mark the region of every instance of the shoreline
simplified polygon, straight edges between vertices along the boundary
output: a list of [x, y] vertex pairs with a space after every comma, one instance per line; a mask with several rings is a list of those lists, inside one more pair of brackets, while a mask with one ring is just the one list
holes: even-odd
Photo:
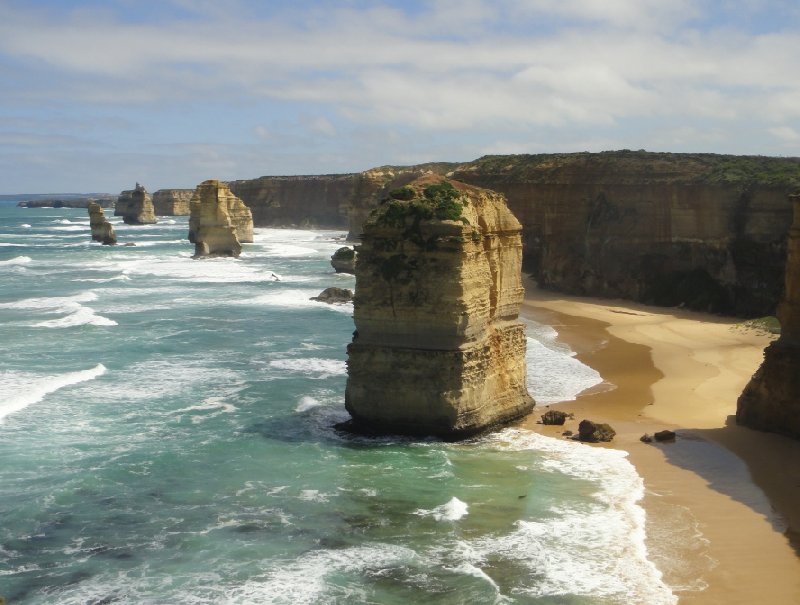
[[[599, 446], [625, 450], [644, 482], [646, 495], [641, 503], [647, 513], [647, 545], [650, 556], [682, 603], [800, 603], [800, 446], [800, 442], [735, 425], [736, 398], [761, 362], [763, 349], [774, 337], [736, 326], [741, 320], [669, 308], [651, 307], [626, 301], [580, 298], [539, 290], [528, 280], [520, 315], [552, 326], [558, 333], [558, 340], [569, 345], [580, 361], [597, 370], [606, 382], [580, 394], [575, 401], [537, 407], [521, 426], [558, 439], [566, 428], [577, 433], [577, 424], [584, 418], [611, 424], [618, 433], [611, 443]], [[539, 416], [550, 407], [576, 414], [563, 427], [538, 425]], [[640, 436], [667, 428], [679, 433], [674, 443], [642, 444]]]

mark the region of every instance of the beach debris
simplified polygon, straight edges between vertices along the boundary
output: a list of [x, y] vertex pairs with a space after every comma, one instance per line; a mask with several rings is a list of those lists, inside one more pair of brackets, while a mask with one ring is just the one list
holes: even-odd
[[568, 437], [572, 437], [573, 435], [573, 431], [569, 430], [565, 430], [562, 434], [563, 436]]
[[615, 430], [608, 424], [604, 423], [596, 423], [590, 420], [584, 419], [579, 424], [578, 440], [585, 442], [608, 442], [612, 440], [616, 434]]
[[331, 304], [351, 302], [353, 299], [353, 290], [335, 287], [329, 287], [322, 291], [318, 296], [309, 298], [312, 300]]
[[653, 442], [653, 438], [650, 434], [646, 433], [640, 437], [640, 441], [644, 443], [651, 443]]
[[574, 418], [574, 414], [570, 414], [562, 411], [554, 410], [549, 410], [541, 416], [541, 423], [545, 425], [564, 425], [567, 418]]
[[656, 442], [661, 442], [674, 441], [676, 437], [676, 433], [671, 430], [664, 430], [656, 432], [653, 436]]

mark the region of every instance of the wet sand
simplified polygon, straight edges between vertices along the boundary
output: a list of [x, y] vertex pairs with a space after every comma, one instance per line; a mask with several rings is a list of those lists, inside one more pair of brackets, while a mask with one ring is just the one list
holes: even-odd
[[[597, 370], [607, 383], [581, 394], [576, 401], [548, 406], [576, 414], [564, 427], [551, 427], [535, 423], [548, 407], [542, 406], [525, 422], [527, 427], [558, 438], [565, 429], [575, 431], [583, 418], [611, 424], [618, 434], [609, 446], [624, 449], [644, 480], [646, 493], [643, 503], [648, 515], [648, 551], [682, 604], [733, 603], [800, 604], [800, 448], [800, 442], [736, 426], [734, 418], [737, 397], [761, 362], [763, 349], [775, 337], [742, 327], [739, 320], [619, 301], [570, 297], [538, 290], [526, 282], [527, 293], [521, 315], [553, 326], [559, 333], [559, 340], [571, 346], [580, 360]], [[644, 444], [639, 437], [667, 428], [679, 433], [675, 443]]]

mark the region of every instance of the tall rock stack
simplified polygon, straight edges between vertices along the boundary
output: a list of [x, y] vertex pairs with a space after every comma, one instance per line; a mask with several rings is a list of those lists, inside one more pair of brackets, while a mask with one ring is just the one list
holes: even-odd
[[530, 412], [535, 404], [526, 389], [525, 334], [517, 315], [524, 292], [521, 283], [521, 227], [500, 194], [428, 175], [394, 191], [366, 220], [358, 253], [354, 316], [356, 331], [348, 349], [346, 403], [355, 429], [371, 433], [434, 435], [450, 439], [461, 438], [516, 419]]
[[103, 208], [97, 202], [90, 202], [87, 206], [90, 220], [90, 225], [92, 240], [100, 242], [104, 245], [115, 245], [118, 241], [114, 230], [112, 226], [108, 221], [105, 216]]
[[118, 198], [116, 203], [114, 216], [122, 216], [124, 223], [134, 225], [153, 224], [157, 222], [151, 197], [144, 187], [137, 183], [134, 189], [122, 191]]
[[194, 192], [194, 189], [163, 189], [155, 192], [152, 196], [155, 214], [158, 216], [185, 216], [190, 214], [190, 208], [189, 204]]
[[800, 439], [800, 193], [790, 196], [794, 210], [794, 220], [789, 233], [784, 296], [778, 308], [778, 315], [781, 325], [780, 338], [765, 349], [763, 363], [743, 392], [738, 401], [736, 418], [738, 424], [761, 430], [780, 433]]
[[231, 192], [227, 185], [217, 180], [206, 180], [197, 187], [190, 202], [189, 240], [195, 244], [195, 256], [240, 256], [242, 242], [253, 242], [253, 225], [251, 212], [244, 203]]

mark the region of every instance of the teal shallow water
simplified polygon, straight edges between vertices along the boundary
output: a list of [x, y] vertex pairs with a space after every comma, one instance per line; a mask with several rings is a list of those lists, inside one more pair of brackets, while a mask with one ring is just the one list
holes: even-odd
[[[332, 426], [344, 418], [345, 348], [353, 329], [350, 306], [333, 307], [307, 300], [329, 285], [352, 287], [352, 277], [333, 275], [328, 260], [343, 232], [260, 229], [240, 259], [192, 260], [185, 217], [165, 218], [156, 226], [128, 227], [113, 219], [121, 242], [136, 242], [134, 247], [104, 247], [88, 242], [88, 217], [83, 210], [24, 209], [0, 205], [0, 495], [0, 594], [11, 603], [574, 603], [671, 603], [676, 601], [645, 551], [641, 480], [621, 452], [561, 442], [512, 428], [463, 445], [429, 441], [345, 439]], [[600, 378], [553, 343], [550, 327], [529, 326], [532, 394], [544, 402], [568, 399]]]

